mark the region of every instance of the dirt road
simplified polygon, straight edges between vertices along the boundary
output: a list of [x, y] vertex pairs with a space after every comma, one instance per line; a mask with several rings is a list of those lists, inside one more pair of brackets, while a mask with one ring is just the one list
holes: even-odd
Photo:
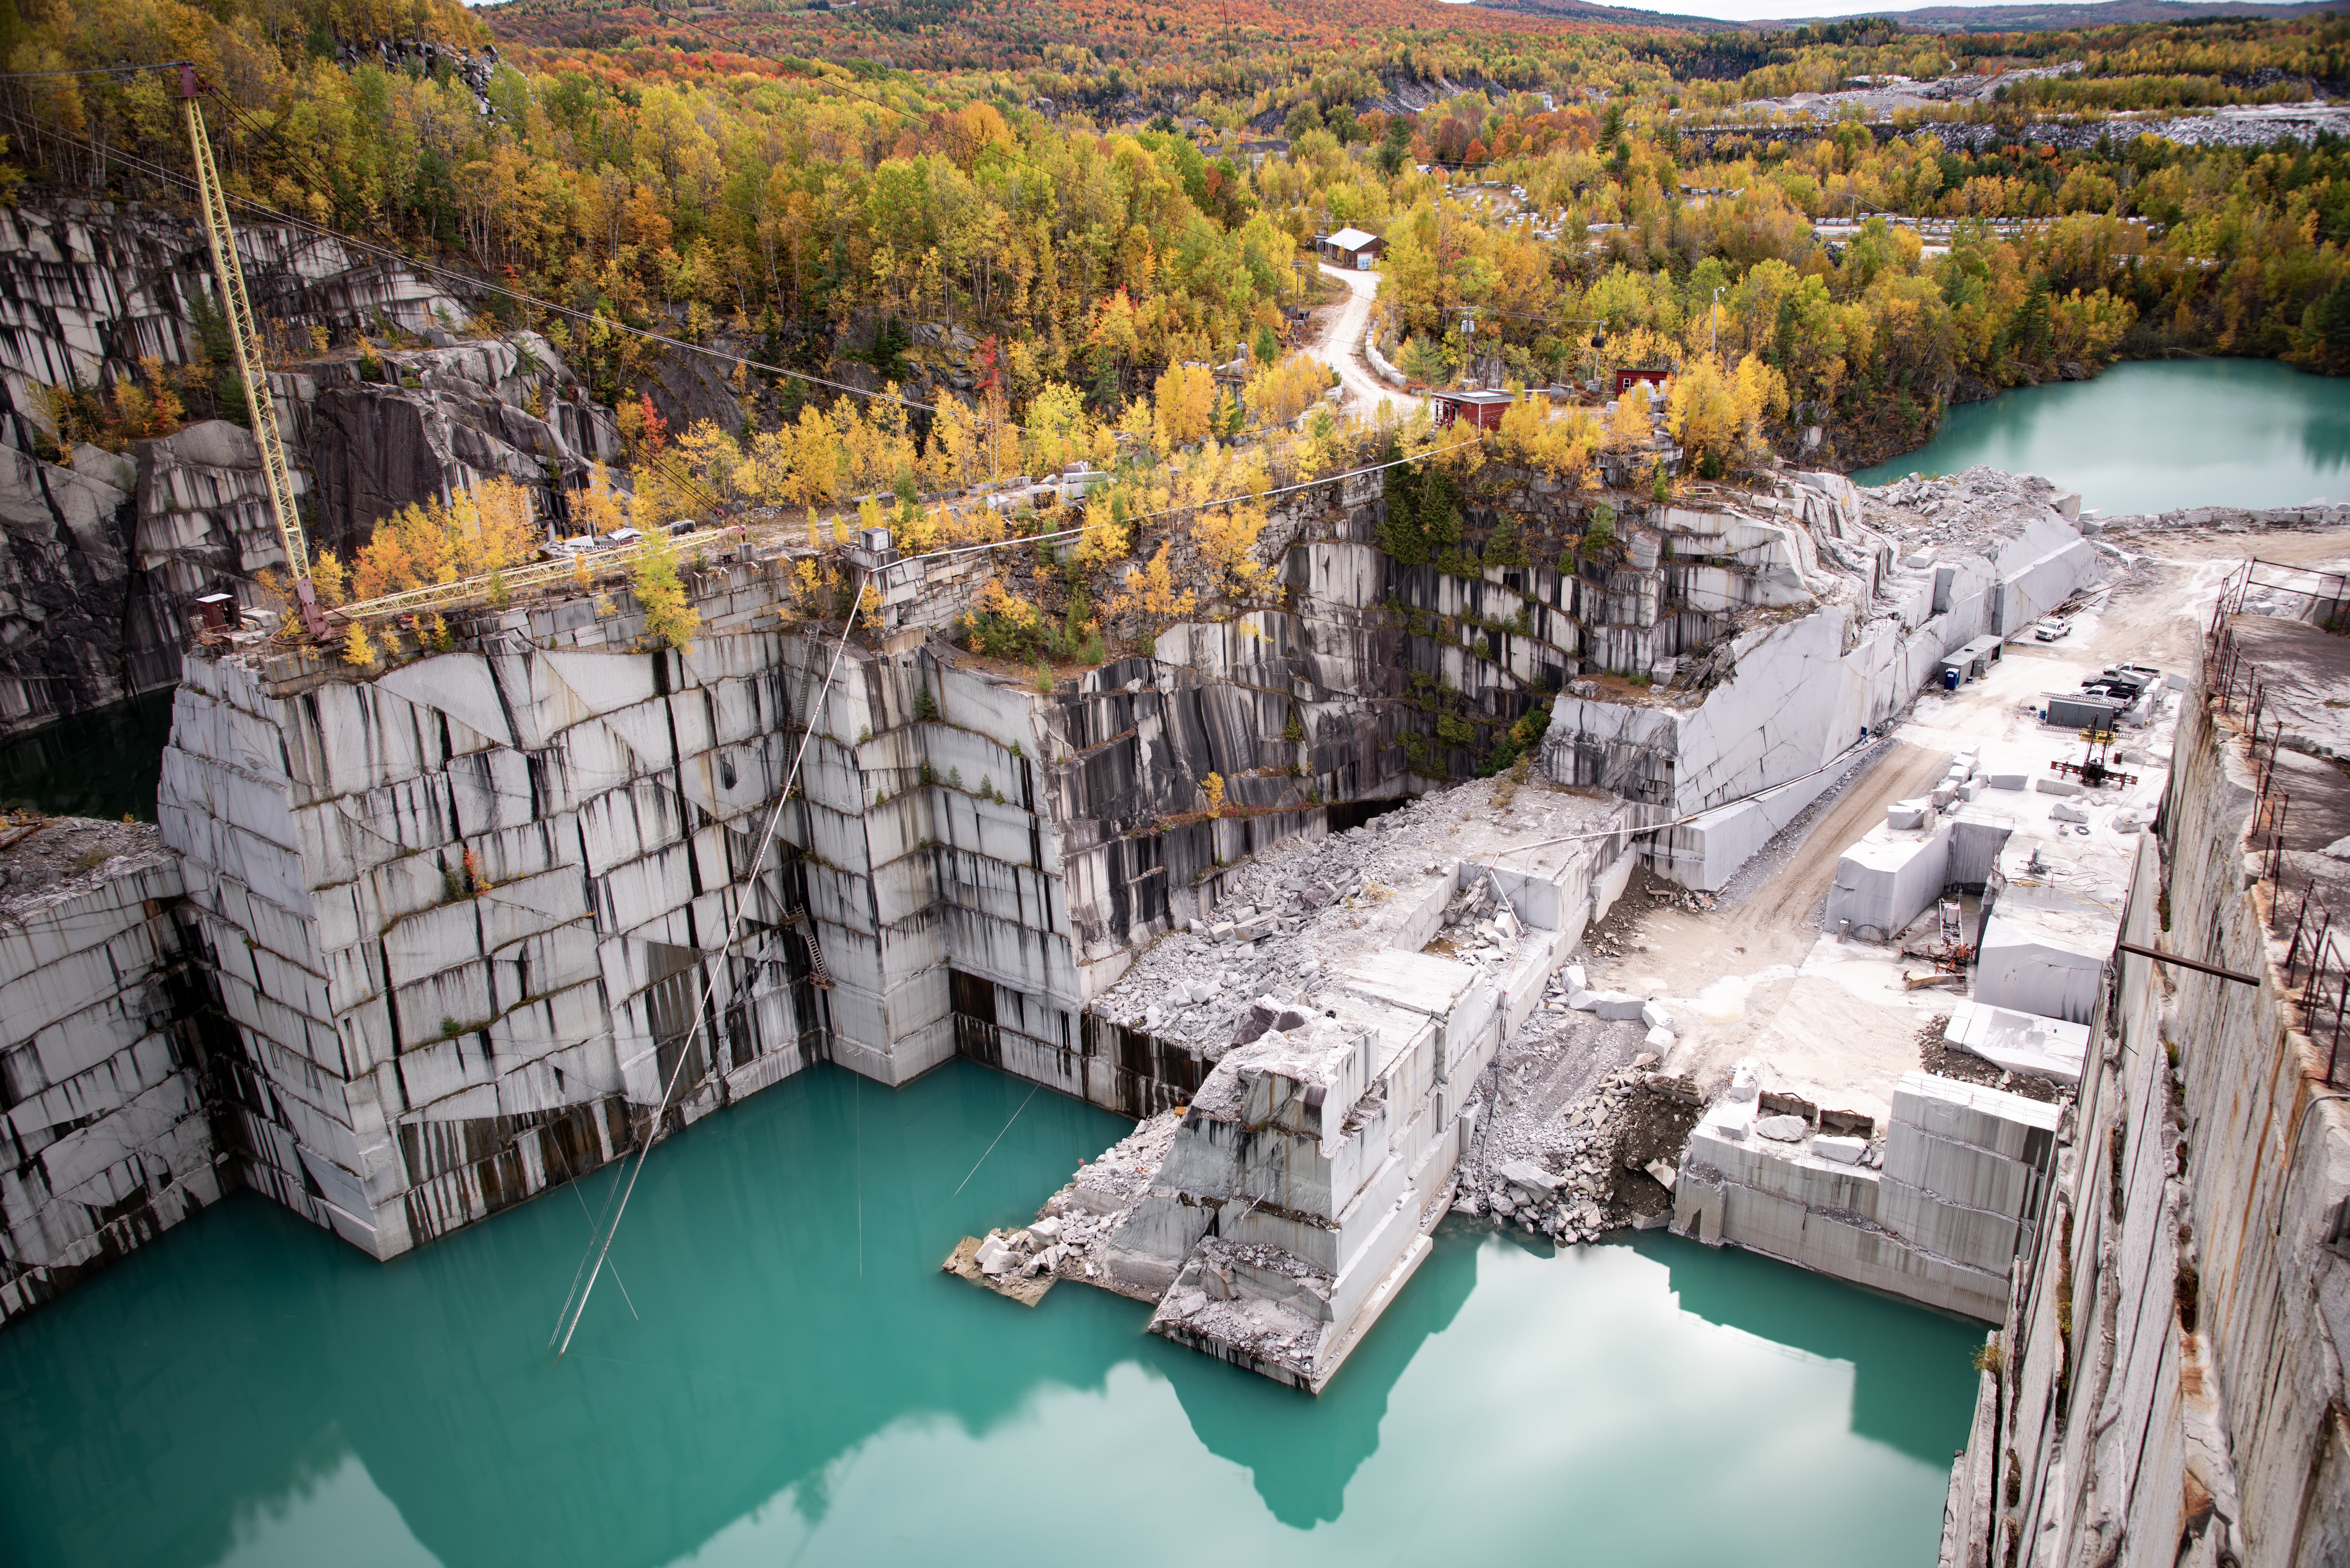
[[1401, 392], [1377, 377], [1365, 359], [1361, 349], [1380, 279], [1378, 273], [1346, 270], [1324, 264], [1320, 273], [1343, 283], [1351, 293], [1344, 306], [1330, 314], [1320, 335], [1305, 350], [1314, 358], [1336, 369], [1346, 393], [1345, 403], [1359, 412], [1368, 413], [1383, 400], [1393, 403], [1399, 415], [1407, 415], [1422, 400]]

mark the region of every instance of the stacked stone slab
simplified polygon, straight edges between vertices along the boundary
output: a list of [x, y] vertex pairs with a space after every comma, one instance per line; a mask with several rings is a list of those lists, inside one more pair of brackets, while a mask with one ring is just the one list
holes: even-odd
[[1659, 873], [1693, 888], [1718, 890], [1751, 854], [1837, 778], [1861, 742], [1912, 701], [1949, 651], [1981, 636], [2017, 634], [2098, 575], [2101, 557], [2073, 524], [2053, 511], [1999, 524], [1970, 545], [1906, 555], [1864, 521], [1859, 492], [1837, 474], [1787, 474], [1775, 495], [1722, 496], [1711, 505], [1658, 506], [1638, 531], [1655, 535], [1648, 587], [1610, 602], [1608, 628], [1585, 627], [1586, 666], [1663, 681], [1627, 692], [1578, 682], [1556, 704], [1544, 746], [1544, 767], [1558, 782], [1605, 788], [1683, 820], [1653, 836], [1647, 853]]
[[593, 1167], [637, 1143], [684, 1054], [678, 1113], [688, 1120], [815, 1060], [819, 1051], [805, 955], [791, 927], [797, 873], [775, 854], [753, 863], [789, 762], [794, 701], [777, 633], [721, 627], [685, 652], [639, 653], [622, 646], [439, 653], [363, 680], [298, 656], [189, 657], [159, 803], [165, 840], [180, 854], [224, 1008], [244, 1039], [235, 1117], [248, 1181], [379, 1257], [388, 1257]]
[[200, 1020], [185, 1004], [195, 985], [181, 926], [182, 873], [172, 856], [152, 851], [122, 857], [55, 891], [18, 901], [0, 926], [0, 1130], [8, 1156], [0, 1165], [0, 1322], [13, 1317], [218, 1198], [222, 1189], [201, 1074]]
[[1482, 879], [1492, 868], [1465, 862], [1384, 923], [1405, 939], [1393, 947], [1366, 950], [1339, 970], [1331, 988], [1291, 1003], [1267, 996], [1197, 1088], [1149, 1192], [1108, 1240], [1102, 1254], [1114, 1289], [1158, 1301], [1152, 1331], [1291, 1386], [1319, 1392], [1429, 1252], [1428, 1233], [1451, 1204], [1452, 1172], [1476, 1125], [1477, 1079], [1533, 1009], [1591, 914], [1595, 865], [1604, 851], [1594, 844], [1541, 877], [1522, 871], [1504, 895], [1523, 922], [1503, 961], [1484, 966], [1419, 950], [1460, 879]]
[[1995, 1319], [2003, 1314], [2012, 1263], [2029, 1245], [2044, 1200], [2059, 1108], [2001, 1091], [1912, 1072], [1898, 1086], [1877, 1168], [1865, 1162], [1857, 1142], [1806, 1133], [1793, 1141], [1764, 1136], [1759, 1094], [1732, 1092], [1712, 1105], [1690, 1137], [1675, 1188], [1674, 1228], [1710, 1244], [1733, 1244], [1976, 1318]]

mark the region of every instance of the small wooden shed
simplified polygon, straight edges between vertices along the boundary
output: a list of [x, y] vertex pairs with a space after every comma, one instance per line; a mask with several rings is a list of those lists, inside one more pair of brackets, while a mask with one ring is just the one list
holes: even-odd
[[1346, 227], [1317, 241], [1321, 259], [1334, 265], [1353, 270], [1370, 270], [1384, 248], [1384, 241], [1379, 237], [1352, 227]]
[[1486, 389], [1437, 390], [1431, 394], [1435, 423], [1440, 428], [1452, 425], [1457, 419], [1482, 431], [1495, 430], [1500, 426], [1504, 412], [1515, 399], [1508, 390]]

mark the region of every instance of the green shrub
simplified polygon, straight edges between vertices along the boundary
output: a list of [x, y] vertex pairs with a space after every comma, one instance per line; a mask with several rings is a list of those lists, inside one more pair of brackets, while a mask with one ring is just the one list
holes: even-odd
[[1580, 548], [1586, 557], [1595, 557], [1605, 552], [1614, 541], [1617, 513], [1611, 504], [1602, 502], [1594, 505], [1588, 514]]

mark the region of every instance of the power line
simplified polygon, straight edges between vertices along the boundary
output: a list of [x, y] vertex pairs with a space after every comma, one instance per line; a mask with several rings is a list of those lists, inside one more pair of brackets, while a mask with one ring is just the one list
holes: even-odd
[[98, 77], [102, 76], [119, 79], [142, 72], [175, 69], [185, 61], [168, 61], [74, 69], [0, 72], [0, 80], [21, 80]]
[[[558, 1360], [567, 1349], [603, 1268], [634, 1189], [658, 1137], [659, 1128], [687, 1063], [693, 1058], [695, 1043], [705, 1035], [709, 999], [717, 983], [714, 968], [707, 976], [694, 1009], [693, 1021], [650, 1124], [645, 1144], [619, 1197], [618, 1206], [583, 1284], [577, 1286], [576, 1310], [568, 1294], [564, 1307], [571, 1315], [556, 1353]], [[792, 796], [793, 787], [815, 732], [813, 719], [829, 691], [862, 607], [861, 592], [852, 603], [821, 687], [805, 711], [802, 740], [751, 865], [754, 869], [763, 863]], [[739, 899], [720, 951], [733, 947], [748, 905]]]
[[[228, 202], [270, 221], [342, 244], [348, 247], [421, 273], [494, 293], [555, 316], [633, 336], [671, 348], [864, 399], [938, 415], [941, 407], [895, 394], [870, 390], [635, 327], [613, 317], [558, 305], [505, 285], [411, 257], [395, 249], [366, 241], [244, 196], [227, 194]], [[65, 132], [46, 118], [11, 106], [0, 105], [0, 118], [37, 123], [55, 139], [113, 160], [173, 186], [192, 191], [195, 182], [177, 171], [103, 143]], [[990, 430], [1000, 428], [997, 421], [987, 421]]]

